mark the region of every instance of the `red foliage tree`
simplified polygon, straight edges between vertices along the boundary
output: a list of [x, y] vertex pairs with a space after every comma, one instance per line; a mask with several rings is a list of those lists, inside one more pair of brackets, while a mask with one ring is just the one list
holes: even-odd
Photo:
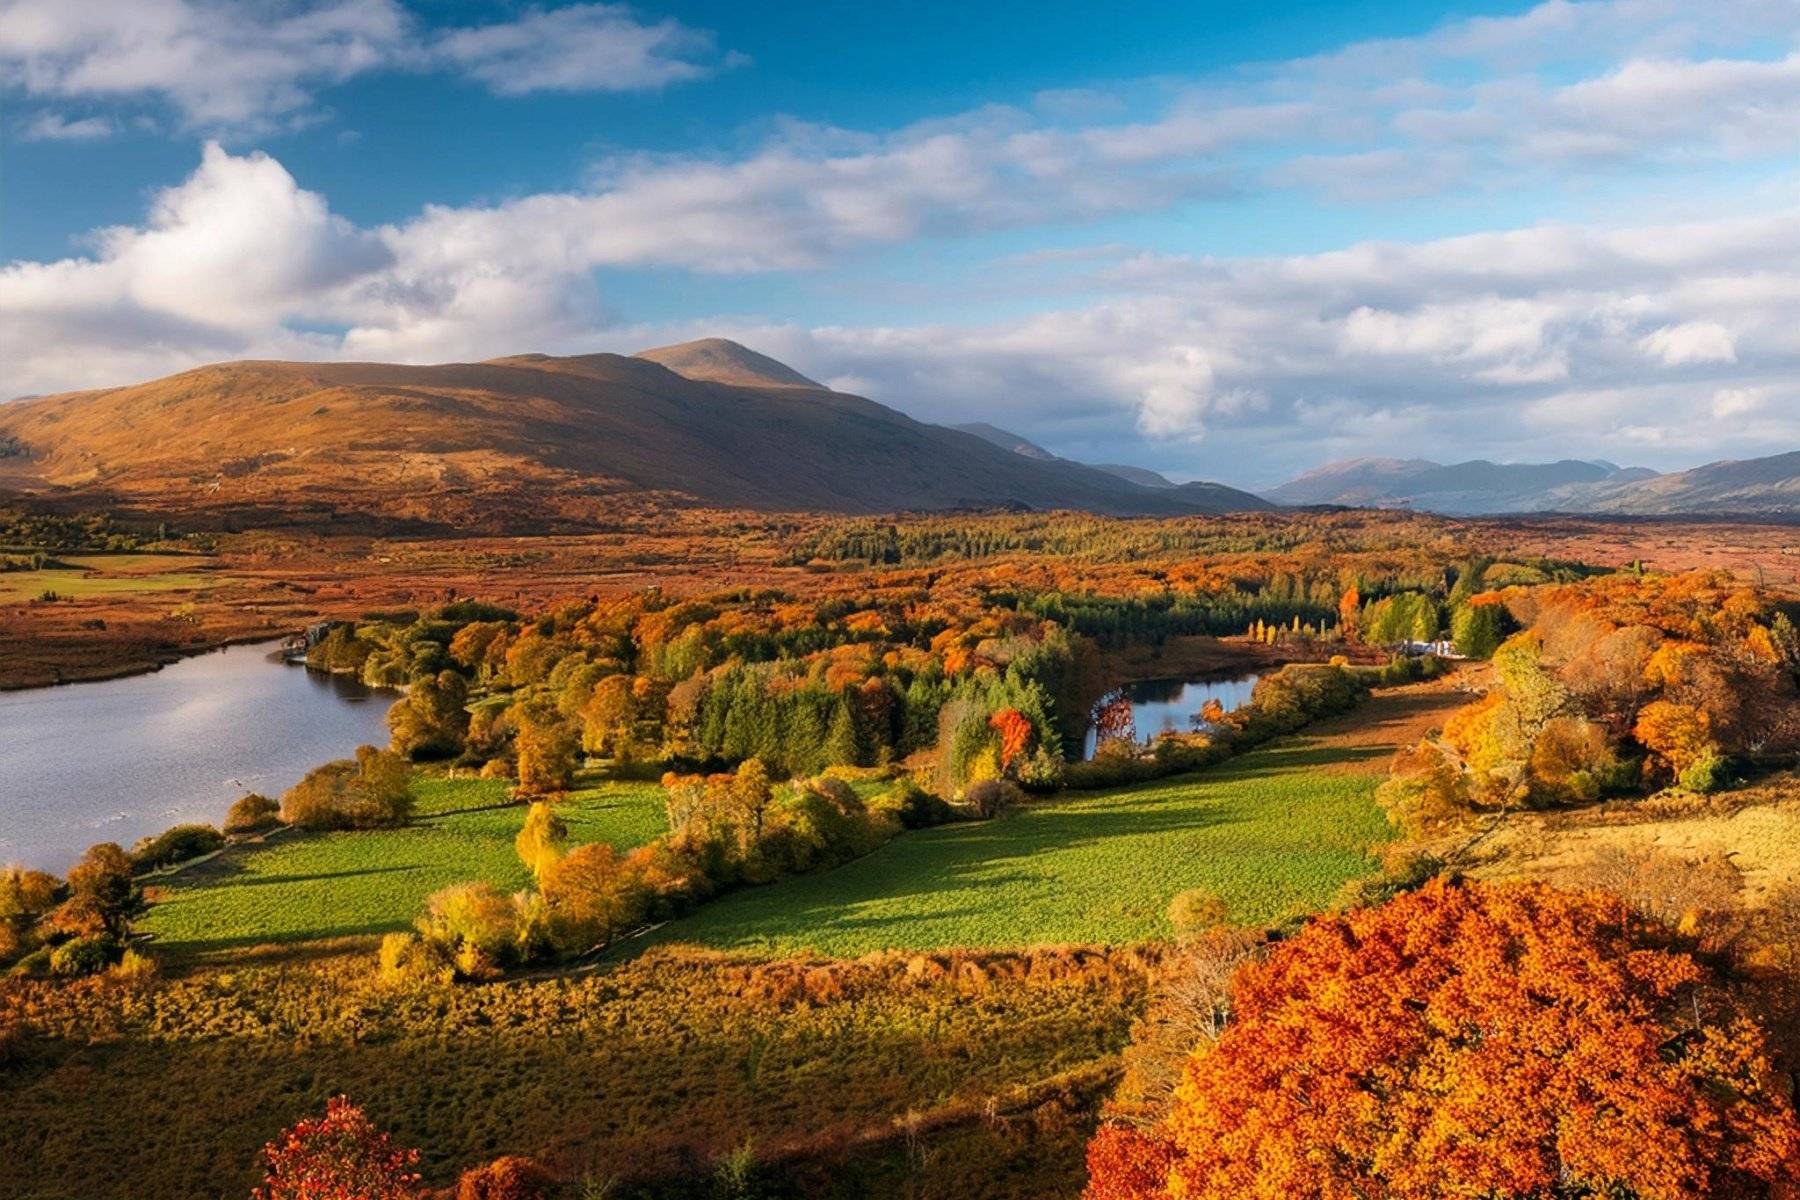
[[1100, 1128], [1088, 1145], [1086, 1159], [1090, 1182], [1083, 1200], [1154, 1200], [1165, 1195], [1170, 1170], [1175, 1158], [1175, 1148], [1166, 1140], [1128, 1125], [1108, 1124]]
[[[1773, 1070], [1761, 1030], [1729, 1007], [1702, 967], [1612, 897], [1525, 884], [1438, 883], [1380, 906], [1322, 918], [1236, 977], [1234, 1021], [1216, 1043], [1192, 1056], [1160, 1136], [1173, 1147], [1164, 1171], [1153, 1139], [1139, 1146], [1118, 1136], [1095, 1151], [1090, 1196], [1200, 1200], [1496, 1197], [1761, 1198], [1800, 1182], [1800, 1123]], [[1144, 1171], [1160, 1172], [1160, 1186], [1141, 1187]]]
[[412, 1169], [418, 1162], [418, 1151], [395, 1146], [390, 1135], [377, 1129], [361, 1108], [342, 1095], [328, 1100], [324, 1116], [305, 1118], [264, 1147], [265, 1183], [253, 1193], [253, 1200], [417, 1200], [421, 1176]]
[[1016, 708], [1003, 708], [992, 714], [988, 723], [1000, 737], [1000, 764], [1003, 770], [1007, 768], [1028, 749], [1033, 732], [1031, 721]]

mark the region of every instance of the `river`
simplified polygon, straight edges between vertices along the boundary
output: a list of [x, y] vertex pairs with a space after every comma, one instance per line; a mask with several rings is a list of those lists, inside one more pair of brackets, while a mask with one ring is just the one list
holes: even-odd
[[115, 841], [129, 849], [134, 840], [186, 821], [220, 825], [231, 802], [249, 790], [277, 797], [314, 765], [350, 754], [360, 743], [387, 745], [385, 714], [395, 694], [280, 662], [275, 643], [231, 647], [181, 660], [153, 673], [112, 680], [0, 693], [0, 864], [15, 862], [61, 874], [94, 842]]
[[[1093, 715], [1097, 717], [1101, 709], [1116, 695], [1121, 693], [1130, 701], [1137, 739], [1146, 743], [1165, 731], [1189, 731], [1199, 727], [1198, 714], [1209, 700], [1217, 699], [1226, 711], [1234, 710], [1249, 700], [1258, 677], [1255, 673], [1239, 677], [1223, 679], [1185, 680], [1180, 679], [1140, 681], [1124, 685], [1117, 693], [1111, 693], [1096, 704]], [[1092, 757], [1096, 744], [1097, 730], [1091, 723], [1083, 745], [1083, 757]]]

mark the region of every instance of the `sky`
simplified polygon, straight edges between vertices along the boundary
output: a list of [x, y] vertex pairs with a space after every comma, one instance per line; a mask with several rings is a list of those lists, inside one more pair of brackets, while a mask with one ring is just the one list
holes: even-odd
[[1162, 3], [691, 3], [639, 5], [404, 0], [0, 0], [0, 397], [131, 383], [214, 361], [249, 358], [469, 361], [507, 354], [625, 352], [706, 335], [735, 338], [829, 384], [940, 423], [988, 420], [1070, 457], [1263, 488], [1328, 460], [1365, 456], [1541, 461], [1575, 456], [1668, 470], [1800, 446], [1800, 0]]

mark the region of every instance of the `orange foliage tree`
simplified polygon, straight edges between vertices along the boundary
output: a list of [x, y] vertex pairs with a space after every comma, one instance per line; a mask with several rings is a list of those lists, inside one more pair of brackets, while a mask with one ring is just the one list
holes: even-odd
[[397, 1147], [388, 1134], [377, 1129], [361, 1108], [342, 1095], [328, 1100], [324, 1116], [305, 1118], [264, 1147], [266, 1180], [253, 1194], [253, 1200], [416, 1200], [421, 1176], [413, 1169], [419, 1159], [418, 1151]]
[[1028, 750], [1034, 727], [1030, 720], [1017, 709], [1008, 707], [995, 712], [988, 721], [1000, 738], [1000, 763], [1003, 771]]
[[1090, 1152], [1090, 1200], [1202, 1200], [1490, 1197], [1762, 1198], [1800, 1181], [1800, 1127], [1755, 1023], [1731, 1010], [1702, 967], [1609, 895], [1560, 891], [1541, 885], [1438, 882], [1381, 906], [1321, 918], [1236, 977], [1234, 1020], [1217, 1042], [1190, 1057], [1172, 1111], [1160, 1127], [1134, 1135], [1106, 1134]]

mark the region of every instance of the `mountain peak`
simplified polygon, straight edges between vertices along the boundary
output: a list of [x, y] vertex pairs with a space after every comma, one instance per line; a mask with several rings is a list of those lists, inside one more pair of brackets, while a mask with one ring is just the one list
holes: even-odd
[[787, 387], [826, 390], [823, 386], [780, 362], [729, 339], [710, 337], [637, 352], [633, 357], [654, 362], [690, 380], [753, 387]]

